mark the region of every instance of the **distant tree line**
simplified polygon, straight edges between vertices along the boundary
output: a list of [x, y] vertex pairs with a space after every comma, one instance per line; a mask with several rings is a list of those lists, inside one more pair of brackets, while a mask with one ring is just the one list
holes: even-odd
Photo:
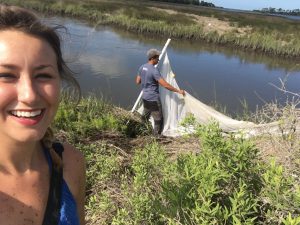
[[287, 15], [300, 16], [300, 9], [286, 10], [285, 10], [281, 8], [275, 9], [277, 8], [268, 7], [270, 8], [264, 8], [260, 10], [253, 10], [257, 12], [267, 13], [276, 14]]
[[203, 1], [195, 0], [150, 0], [153, 1], [168, 2], [183, 4], [190, 4], [202, 6], [210, 7], [214, 7], [216, 6], [212, 3], [207, 2]]

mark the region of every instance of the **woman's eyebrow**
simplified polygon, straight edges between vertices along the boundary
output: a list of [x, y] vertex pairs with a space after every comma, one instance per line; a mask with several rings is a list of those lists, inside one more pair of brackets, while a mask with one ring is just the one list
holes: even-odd
[[[7, 68], [5, 69], [16, 70], [20, 68], [16, 65], [12, 64], [4, 64], [6, 63], [2, 64], [0, 62], [0, 67]], [[55, 67], [51, 64], [43, 64], [41, 65], [40, 65], [34, 68], [34, 71], [38, 70], [42, 70], [46, 68], [50, 68], [55, 69]]]
[[17, 66], [13, 64], [4, 64], [6, 63], [2, 64], [0, 62], [0, 67], [3, 67], [8, 69], [12, 69], [13, 70], [18, 69], [18, 66]]
[[34, 70], [41, 70], [46, 68], [50, 68], [49, 67], [53, 69], [55, 69], [55, 67], [51, 64], [42, 64], [44, 65], [40, 65], [34, 68]]

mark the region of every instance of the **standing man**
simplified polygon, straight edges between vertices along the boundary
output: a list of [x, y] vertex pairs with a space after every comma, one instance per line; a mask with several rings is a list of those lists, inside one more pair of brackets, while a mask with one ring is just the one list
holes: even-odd
[[169, 90], [180, 94], [185, 95], [185, 90], [179, 90], [171, 85], [166, 81], [164, 79], [161, 75], [159, 71], [155, 66], [159, 62], [159, 58], [160, 52], [155, 49], [151, 49], [147, 51], [148, 62], [140, 67], [136, 79], [136, 84], [140, 84], [141, 82], [142, 86], [143, 93], [142, 97], [144, 109], [144, 113], [142, 117], [144, 121], [148, 121], [150, 114], [154, 120], [154, 132], [153, 130], [154, 135], [160, 135], [162, 131], [163, 127], [163, 119], [162, 108], [159, 96], [159, 85], [160, 85]]

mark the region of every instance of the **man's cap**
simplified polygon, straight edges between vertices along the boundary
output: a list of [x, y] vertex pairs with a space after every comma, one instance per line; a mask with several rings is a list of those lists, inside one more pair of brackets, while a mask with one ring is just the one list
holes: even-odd
[[159, 56], [160, 55], [160, 51], [159, 51], [156, 49], [151, 49], [147, 51], [147, 55], [148, 59], [150, 59], [156, 56]]

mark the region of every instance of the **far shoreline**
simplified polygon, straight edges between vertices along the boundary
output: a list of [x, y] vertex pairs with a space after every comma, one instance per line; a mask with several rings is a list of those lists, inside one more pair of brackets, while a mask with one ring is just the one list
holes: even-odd
[[21, 1], [7, 0], [4, 3], [9, 4], [19, 5], [23, 7], [33, 9], [40, 13], [44, 13], [48, 15], [57, 15], [86, 20], [98, 25], [107, 25], [117, 27], [135, 33], [155, 35], [159, 37], [200, 41], [223, 46], [228, 46], [232, 48], [240, 48], [247, 52], [253, 51], [285, 58], [291, 58], [296, 59], [300, 58], [300, 40], [297, 38], [300, 34], [300, 22], [287, 19], [280, 16], [270, 16], [262, 14], [258, 14], [251, 11], [245, 11], [232, 13], [232, 8], [229, 14], [225, 8], [198, 7], [194, 7], [178, 4], [173, 4], [162, 2], [143, 1], [143, 8], [148, 7], [147, 12], [141, 12], [141, 6], [134, 0], [130, 1], [114, 0], [108, 2], [103, 0], [99, 0], [91, 3], [83, 1], [79, 4], [75, 1], [70, 1], [66, 2], [58, 1], [45, 2], [34, 0]]

